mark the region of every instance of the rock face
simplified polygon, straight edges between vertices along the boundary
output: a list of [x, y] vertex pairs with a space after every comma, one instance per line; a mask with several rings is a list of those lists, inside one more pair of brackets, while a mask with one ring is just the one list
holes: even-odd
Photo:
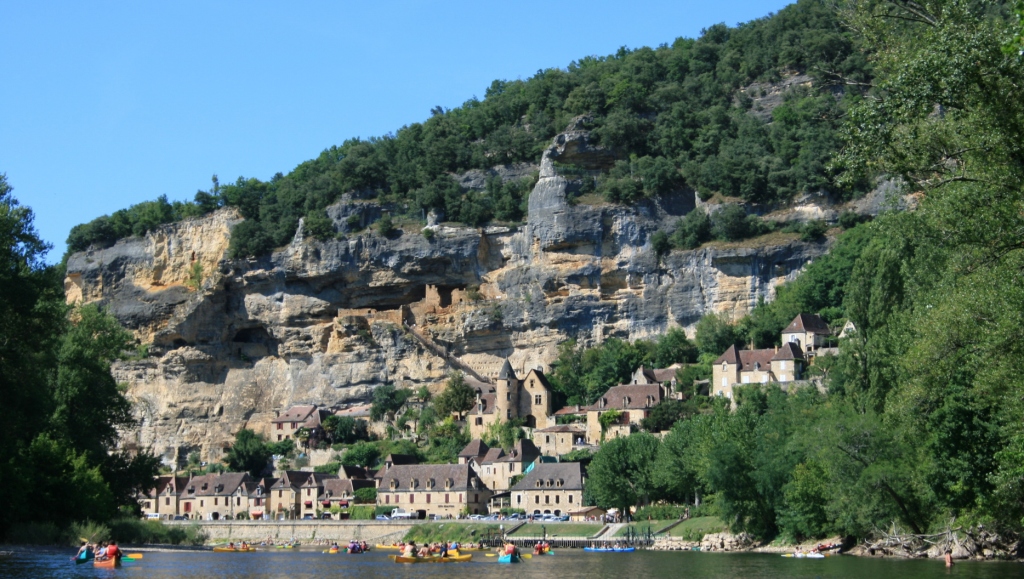
[[[117, 363], [115, 372], [137, 404], [140, 427], [125, 435], [128, 443], [151, 449], [171, 464], [200, 449], [206, 459], [216, 459], [241, 426], [267, 432], [275, 411], [300, 403], [336, 404], [366, 399], [373, 387], [389, 381], [401, 386], [440, 383], [452, 367], [445, 355], [485, 377], [495, 375], [506, 356], [518, 372], [553, 361], [560, 343], [572, 337], [591, 345], [612, 336], [629, 339], [655, 336], [674, 326], [691, 329], [705, 312], [723, 312], [739, 317], [828, 248], [828, 242], [803, 243], [790, 238], [765, 246], [720, 245], [656, 256], [649, 239], [656, 230], [669, 228], [695, 204], [692, 191], [627, 206], [572, 204], [566, 194], [575, 184], [558, 174], [553, 160], [567, 159], [579, 167], [606, 167], [613, 154], [590, 143], [584, 130], [559, 135], [540, 161], [540, 177], [530, 197], [527, 222], [520, 227], [459, 228], [434, 225], [430, 240], [414, 230], [384, 238], [376, 233], [355, 234], [325, 242], [304, 238], [301, 225], [292, 244], [258, 260], [228, 260], [230, 230], [241, 218], [231, 209], [164, 227], [142, 238], [126, 239], [109, 248], [76, 254], [69, 259], [66, 291], [69, 302], [98, 302], [150, 347], [147, 359]], [[328, 211], [339, 233], [349, 232], [351, 215], [372, 219], [381, 209], [370, 200], [347, 196]], [[518, 166], [490, 172], [510, 179], [531, 173], [537, 166]], [[486, 175], [461, 176], [470, 187]]]

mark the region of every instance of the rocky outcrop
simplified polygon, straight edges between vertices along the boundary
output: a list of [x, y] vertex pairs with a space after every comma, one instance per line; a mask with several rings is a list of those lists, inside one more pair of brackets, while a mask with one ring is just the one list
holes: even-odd
[[[227, 256], [231, 227], [241, 219], [233, 209], [163, 227], [143, 238], [123, 239], [112, 247], [75, 254], [68, 260], [67, 300], [102, 304], [150, 347], [147, 359], [119, 362], [114, 371], [137, 403], [140, 426], [126, 435], [127, 443], [149, 448], [171, 463], [195, 450], [214, 460], [241, 426], [267, 432], [275, 411], [297, 403], [339, 404], [366, 399], [375, 386], [391, 381], [401, 386], [434, 385], [445, 379], [453, 356], [485, 377], [495, 375], [507, 356], [518, 372], [552, 362], [559, 344], [572, 337], [590, 345], [613, 336], [628, 339], [656, 336], [672, 326], [691, 329], [705, 312], [723, 312], [739, 317], [827, 250], [828, 242], [802, 243], [792, 236], [770, 244], [730, 244], [658, 255], [651, 249], [651, 234], [670, 227], [695, 205], [693, 192], [683, 192], [631, 206], [574, 204], [567, 193], [574, 183], [557, 173], [560, 162], [591, 170], [606, 167], [614, 158], [612, 152], [592, 144], [585, 129], [561, 134], [543, 156], [525, 224], [517, 227], [468, 228], [433, 225], [430, 239], [415, 229], [385, 238], [374, 232], [351, 233], [381, 212], [375, 201], [360, 195], [347, 195], [328, 211], [340, 236], [327, 242], [304, 238], [301, 226], [291, 244], [257, 260], [230, 260]], [[533, 173], [533, 166], [512, 166], [491, 172], [509, 180]], [[488, 175], [460, 176], [473, 184]]]

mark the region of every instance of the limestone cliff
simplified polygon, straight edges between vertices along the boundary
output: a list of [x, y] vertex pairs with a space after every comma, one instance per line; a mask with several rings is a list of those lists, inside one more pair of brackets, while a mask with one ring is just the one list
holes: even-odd
[[[128, 435], [128, 443], [150, 448], [170, 463], [199, 448], [207, 458], [216, 458], [241, 426], [266, 431], [275, 410], [299, 403], [333, 404], [366, 399], [371, 389], [387, 381], [410, 386], [440, 383], [455, 362], [484, 376], [494, 375], [508, 356], [517, 370], [546, 365], [555, 357], [557, 345], [569, 337], [593, 344], [613, 335], [631, 339], [656, 335], [675, 325], [690, 329], [705, 312], [717, 311], [739, 316], [827, 249], [828, 242], [802, 243], [789, 236], [761, 245], [720, 245], [658, 257], [650, 246], [651, 233], [668, 226], [695, 206], [694, 192], [684, 192], [628, 207], [570, 202], [573, 182], [557, 174], [555, 160], [597, 170], [613, 159], [612, 153], [590, 144], [585, 130], [561, 134], [544, 154], [524, 226], [477, 228], [434, 225], [432, 239], [413, 229], [386, 238], [374, 233], [350, 234], [325, 242], [304, 238], [301, 225], [292, 244], [258, 260], [227, 259], [231, 227], [241, 219], [232, 209], [164, 227], [142, 238], [125, 239], [110, 248], [74, 254], [68, 261], [67, 300], [100, 303], [150, 347], [147, 359], [117, 363], [115, 372], [137, 403], [140, 427]], [[339, 232], [345, 232], [347, 215], [379, 211], [370, 200], [345, 198], [329, 210]], [[492, 173], [515, 179], [532, 169], [519, 166]], [[466, 187], [484, 181], [480, 174], [459, 177]]]

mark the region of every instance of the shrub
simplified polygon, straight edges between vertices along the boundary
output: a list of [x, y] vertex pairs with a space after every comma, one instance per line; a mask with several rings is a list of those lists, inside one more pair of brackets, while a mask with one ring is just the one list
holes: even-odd
[[433, 229], [429, 228], [425, 228], [420, 232], [427, 241], [431, 241], [434, 239], [435, 233]]
[[648, 519], [648, 517], [654, 520], [667, 520], [676, 519], [680, 517], [685, 513], [687, 506], [683, 505], [662, 504], [658, 505], [647, 505], [637, 510], [634, 519], [639, 521]]
[[683, 249], [694, 249], [712, 238], [712, 222], [706, 211], [701, 208], [696, 208], [677, 222], [676, 228], [671, 237], [671, 242], [673, 246]]
[[357, 489], [354, 494], [356, 502], [363, 504], [375, 504], [377, 497], [377, 489], [370, 487]]
[[376, 507], [372, 505], [359, 505], [350, 507], [348, 511], [350, 519], [365, 520], [373, 520], [376, 515]]
[[801, 230], [801, 240], [807, 242], [815, 241], [822, 238], [826, 233], [828, 228], [825, 222], [821, 220], [817, 220], [806, 223]]
[[651, 243], [652, 247], [658, 256], [661, 256], [667, 253], [671, 250], [671, 244], [668, 235], [662, 231], [656, 231], [651, 238]]
[[333, 461], [326, 464], [314, 467], [314, 472], [318, 473], [335, 474], [339, 472], [341, 465], [341, 461]]
[[716, 212], [712, 218], [712, 230], [713, 236], [717, 239], [729, 241], [736, 241], [744, 239], [751, 235], [751, 223], [747, 218], [746, 212], [742, 206], [735, 204], [730, 204]]
[[392, 219], [389, 213], [384, 213], [380, 219], [376, 222], [376, 227], [379, 234], [384, 237], [389, 237], [394, 234], [395, 230]]
[[109, 540], [111, 532], [109, 527], [105, 525], [87, 520], [87, 521], [76, 523], [72, 523], [68, 531], [70, 545], [77, 546], [82, 540], [94, 543]]

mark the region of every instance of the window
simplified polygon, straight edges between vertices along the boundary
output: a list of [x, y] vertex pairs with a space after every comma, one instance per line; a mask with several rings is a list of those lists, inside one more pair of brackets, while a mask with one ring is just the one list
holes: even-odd
[[781, 361], [780, 364], [780, 369], [785, 370], [786, 368], [786, 363], [785, 361]]
[[479, 502], [479, 494], [474, 494], [474, 502], [477, 503]]
[[463, 501], [463, 494], [461, 493], [459, 493], [459, 502], [462, 503]]
[[290, 428], [292, 429], [296, 429], [296, 424], [297, 423], [293, 422], [290, 424]]
[[446, 493], [444, 496], [445, 497], [444, 500], [446, 504], [449, 503], [450, 503], [450, 495]]
[[311, 493], [311, 490], [312, 489], [308, 488], [306, 490], [306, 494], [308, 497]]
[[483, 421], [482, 422], [482, 417], [479, 417], [475, 418], [475, 423], [477, 426], [481, 426]]
[[512, 413], [511, 409], [508, 409], [507, 412], [507, 418], [510, 419], [512, 418]]
[[537, 495], [535, 497], [535, 504], [539, 504], [540, 502], [540, 497], [541, 496]]
[[261, 506], [262, 504], [262, 499], [260, 498], [255, 498], [254, 501], [255, 506]]
[[517, 504], [521, 504], [522, 500], [522, 496], [521, 494], [517, 494], [516, 497], [516, 502]]
[[546, 495], [544, 497], [545, 501], [544, 499], [545, 504], [550, 504], [550, 496]]
[[283, 423], [277, 423], [277, 430], [282, 430], [283, 428]]
[[568, 501], [570, 504], [573, 503], [573, 496], [574, 495], [570, 494], [568, 496]]
[[529, 385], [530, 388], [534, 388], [535, 386], [535, 380], [533, 379], [531, 379]]
[[534, 404], [537, 405], [541, 405], [542, 403], [542, 396], [540, 395], [535, 395], [534, 398]]
[[279, 498], [282, 498], [283, 496], [283, 490], [279, 490]]
[[144, 508], [146, 509], [150, 509], [152, 508], [152, 504], [150, 501], [146, 501], [144, 504]]
[[742, 379], [742, 383], [744, 383], [745, 384], [750, 382], [750, 376], [743, 376]]
[[413, 493], [410, 493], [409, 498], [409, 503], [414, 503], [415, 501], [415, 497]]
[[170, 504], [170, 500], [169, 498], [165, 498], [165, 505], [169, 506]]
[[560, 496], [558, 495], [556, 495], [555, 498], [555, 503], [558, 504], [559, 504], [560, 500]]
[[277, 436], [277, 441], [281, 441], [282, 440], [282, 436], [283, 435], [279, 434]]
[[192, 511], [192, 506], [191, 502], [186, 502], [184, 505], [184, 512], [188, 513]]
[[549, 435], [545, 435], [545, 442], [546, 444], [550, 443], [550, 437]]
[[236, 506], [240, 506], [241, 502], [241, 498], [240, 497], [236, 497]]
[[204, 502], [204, 500], [200, 500], [200, 507], [204, 507], [205, 500]]
[[727, 386], [727, 379], [726, 377], [722, 377], [721, 382], [722, 387]]
[[429, 504], [431, 503], [431, 495], [432, 494], [428, 493], [426, 495], [426, 503]]
[[509, 401], [511, 401], [511, 393], [510, 391], [506, 393], [506, 399]]
[[219, 500], [216, 496], [214, 500], [214, 504], [216, 507], [219, 503]]

